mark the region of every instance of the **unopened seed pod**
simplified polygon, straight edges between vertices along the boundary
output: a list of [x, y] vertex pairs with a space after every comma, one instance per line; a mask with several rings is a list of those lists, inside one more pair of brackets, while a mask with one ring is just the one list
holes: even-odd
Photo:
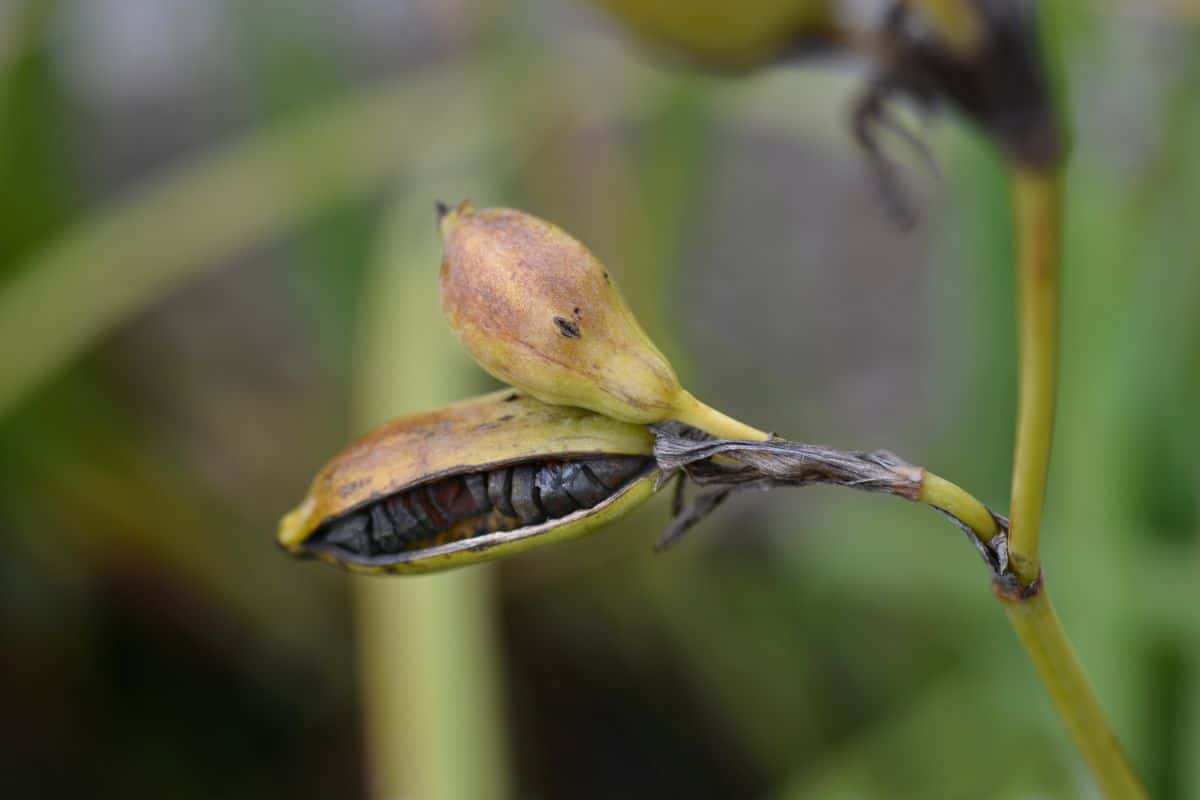
[[510, 555], [548, 543], [580, 537], [619, 516], [654, 494], [658, 472], [652, 454], [653, 439], [648, 430], [576, 408], [549, 405], [511, 389], [393, 420], [347, 448], [324, 467], [313, 482], [306, 498], [280, 522], [278, 541], [289, 552], [364, 573], [414, 573], [435, 571]]
[[517, 210], [500, 208], [478, 210], [466, 201], [453, 210], [440, 206], [443, 254], [440, 276], [442, 305], [450, 325], [472, 356], [486, 371], [547, 403], [582, 407], [626, 422], [647, 424], [677, 419], [713, 433], [734, 438], [762, 438], [766, 435], [706, 407], [682, 387], [671, 364], [642, 329], [607, 269], [583, 244], [553, 224]]
[[768, 63], [814, 42], [821, 43], [833, 37], [835, 17], [832, 0], [745, 0], [737, 4], [726, 0], [595, 0], [649, 42], [674, 50], [702, 64], [725, 68], [745, 69]]

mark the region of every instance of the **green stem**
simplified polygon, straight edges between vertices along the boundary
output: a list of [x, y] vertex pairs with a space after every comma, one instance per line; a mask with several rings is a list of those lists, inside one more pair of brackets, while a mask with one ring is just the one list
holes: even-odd
[[[1019, 164], [1013, 166], [1013, 198], [1017, 245], [1018, 321], [1019, 352], [1018, 411], [1008, 543], [1010, 564], [1021, 586], [998, 592], [1013, 626], [1056, 707], [1105, 795], [1110, 798], [1144, 798], [1145, 792], [1124, 755], [1058, 619], [1042, 582], [1040, 558], [1040, 529], [1051, 450], [1056, 402], [1063, 219], [1062, 167], [1057, 163], [1043, 169]], [[966, 0], [909, 0], [923, 9], [953, 47], [964, 53], [979, 44], [970, 42], [971, 6]]]
[[990, 542], [999, 531], [999, 527], [995, 518], [984, 504], [957, 485], [935, 474], [925, 471], [921, 484], [921, 489], [917, 501], [944, 511], [969, 527], [982, 542]]
[[[510, 791], [498, 648], [494, 628], [494, 569], [485, 567], [424, 577], [397, 578], [356, 576], [353, 583], [369, 784], [374, 799], [409, 797], [425, 800], [467, 800], [508, 797]], [[439, 249], [430, 201], [424, 190], [418, 187], [387, 216], [385, 233], [367, 276], [357, 354], [356, 428], [367, 429], [400, 412], [435, 406], [473, 393], [478, 375], [442, 319], [436, 299]]]
[[1130, 765], [1115, 736], [1091, 685], [1066, 635], [1044, 585], [1039, 582], [1030, 596], [1018, 596], [998, 591], [1010, 621], [1035, 667], [1058, 712], [1090, 767], [1104, 796], [1110, 800], [1147, 797], [1146, 792]]
[[1051, 448], [1055, 408], [1058, 352], [1062, 206], [1061, 176], [1057, 170], [1045, 172], [1016, 169], [1013, 187], [1018, 246], [1017, 261], [1019, 352], [1019, 401], [1011, 505], [1010, 560], [1022, 584], [1031, 584], [1040, 574], [1039, 540], [1040, 527]]
[[494, 569], [479, 568], [440, 575], [402, 578], [353, 577], [360, 688], [364, 720], [369, 796], [383, 800], [400, 797], [458, 800], [506, 797], [508, 781], [499, 687], [492, 666], [497, 660], [491, 621], [494, 611]]
[[1019, 356], [1019, 402], [1013, 478], [1009, 551], [1011, 565], [1023, 588], [1015, 594], [999, 592], [1010, 620], [1045, 687], [1107, 798], [1143, 798], [1146, 793], [1128, 762], [1063, 629], [1041, 580], [1039, 540], [1054, 423], [1059, 342], [1059, 308], [1061, 291], [1062, 179], [1059, 169], [1040, 171], [1017, 167], [1013, 176], [1017, 255]]
[[744, 423], [700, 401], [688, 392], [683, 391], [674, 410], [673, 418], [720, 438], [754, 441], [765, 441], [771, 438], [771, 434]]

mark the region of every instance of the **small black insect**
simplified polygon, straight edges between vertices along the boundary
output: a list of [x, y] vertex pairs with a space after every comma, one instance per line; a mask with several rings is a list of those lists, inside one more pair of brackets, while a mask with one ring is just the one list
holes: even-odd
[[471, 538], [489, 533], [540, 524], [599, 504], [646, 471], [653, 459], [643, 456], [615, 456], [509, 465], [488, 471], [459, 474], [424, 484], [382, 498], [326, 523], [315, 533], [308, 544], [311, 549], [332, 551], [347, 561], [417, 549], [448, 539]]

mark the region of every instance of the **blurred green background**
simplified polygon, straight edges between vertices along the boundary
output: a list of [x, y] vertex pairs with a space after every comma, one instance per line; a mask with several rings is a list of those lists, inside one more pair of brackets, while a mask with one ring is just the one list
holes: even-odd
[[[1093, 786], [993, 598], [972, 548], [934, 513], [890, 499], [820, 489], [735, 498], [669, 554], [650, 553], [668, 514], [664, 497], [598, 537], [444, 577], [372, 581], [286, 558], [273, 544], [274, 527], [322, 463], [351, 438], [388, 417], [494, 386], [456, 348], [437, 311], [435, 199], [515, 206], [555, 221], [593, 247], [698, 396], [739, 418], [789, 437], [847, 448], [887, 448], [949, 476], [998, 509], [1006, 506], [1015, 395], [1010, 225], [1003, 168], [989, 147], [951, 118], [925, 128], [943, 175], [904, 171], [924, 220], [907, 235], [890, 225], [844, 121], [866, 75], [839, 59], [730, 78], [703, 76], [642, 47], [588, 3], [409, 0], [4, 0], [0, 13], [0, 790], [6, 797], [319, 797], [368, 795], [385, 763], [399, 775], [461, 769], [458, 797], [1093, 797]], [[1200, 797], [1200, 312], [1200, 17], [1187, 2], [1081, 3], [1046, 2], [1047, 44], [1069, 87], [1075, 151], [1070, 165], [1062, 396], [1045, 536], [1045, 558], [1065, 624], [1129, 753], [1156, 798]], [[386, 704], [401, 747], [368, 760]]]

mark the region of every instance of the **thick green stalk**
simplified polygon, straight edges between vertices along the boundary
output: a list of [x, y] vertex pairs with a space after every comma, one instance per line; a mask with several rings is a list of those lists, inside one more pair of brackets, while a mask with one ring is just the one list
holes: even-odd
[[923, 475], [920, 492], [917, 501], [945, 512], [969, 527], [982, 542], [989, 543], [999, 532], [999, 527], [995, 518], [983, 503], [952, 482], [926, 470]]
[[[493, 568], [484, 566], [422, 578], [354, 577], [353, 581], [359, 645], [360, 674], [371, 794], [377, 798], [411, 797], [426, 800], [473, 800], [484, 797], [501, 800], [509, 794], [509, 775], [493, 619]], [[418, 197], [395, 207], [364, 289], [356, 423], [363, 430], [399, 413], [430, 407], [473, 393], [479, 376], [442, 320], [437, 301], [437, 273], [440, 254], [432, 203], [422, 191]]]
[[1018, 168], [1013, 176], [1017, 256], [1019, 361], [1019, 403], [1012, 483], [1010, 553], [1013, 568], [1023, 584], [1034, 582], [1040, 573], [1040, 526], [1050, 457], [1056, 400], [1059, 341], [1059, 302], [1061, 287], [1062, 186], [1059, 170], [1039, 171]]
[[1051, 449], [1056, 401], [1063, 214], [1062, 176], [1058, 169], [1039, 171], [1016, 168], [1013, 177], [1017, 256], [1019, 361], [1019, 403], [1013, 474], [1009, 551], [1012, 567], [1024, 589], [1017, 592], [998, 592], [1010, 620], [1050, 696], [1106, 797], [1113, 798], [1145, 798], [1145, 791], [1126, 758], [1065, 633], [1042, 583], [1039, 551], [1040, 528]]
[[[1040, 559], [1040, 528], [1050, 459], [1056, 401], [1063, 222], [1062, 158], [1043, 166], [1012, 164], [1012, 185], [1017, 253], [1019, 365], [1018, 386], [1019, 399], [1010, 514], [1009, 549], [1010, 565], [1021, 586], [996, 592], [1005, 603], [1008, 616], [1053, 702], [1107, 798], [1145, 797], [1145, 792], [1122, 751], [1044, 589]], [[964, 55], [980, 47], [985, 39], [973, 36], [971, 18], [980, 23], [969, 0], [909, 0], [924, 9], [953, 49]]]
[[1058, 712], [1088, 764], [1104, 796], [1111, 799], [1146, 798], [1146, 792], [1133, 770], [1112, 731], [1106, 716], [1063, 628], [1044, 585], [1038, 582], [1030, 596], [1022, 592], [1018, 595], [998, 590], [997, 594], [1003, 603], [1008, 617], [1038, 673]]

